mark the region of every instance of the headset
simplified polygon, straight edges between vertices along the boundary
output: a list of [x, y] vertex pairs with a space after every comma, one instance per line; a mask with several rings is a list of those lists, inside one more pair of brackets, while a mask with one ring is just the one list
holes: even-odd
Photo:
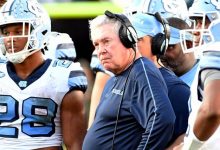
[[160, 12], [157, 12], [154, 14], [147, 13], [147, 14], [152, 15], [160, 22], [164, 29], [164, 33], [159, 33], [155, 35], [152, 39], [151, 49], [153, 54], [157, 56], [163, 56], [166, 51], [166, 50], [168, 47], [169, 42], [170, 38], [170, 27], [168, 21], [164, 18], [162, 18], [160, 14], [158, 13]]
[[[168, 48], [169, 41], [170, 37], [170, 27], [168, 21], [164, 18], [162, 18], [159, 12], [154, 13], [156, 14], [145, 12], [141, 12], [143, 13], [154, 16], [157, 21], [161, 24], [164, 30], [163, 33], [160, 33], [156, 34], [153, 38], [152, 36], [151, 48], [153, 55], [157, 55], [155, 56], [159, 57], [165, 53], [167, 48]], [[138, 11], [134, 11], [130, 12], [126, 12], [129, 13], [126, 15], [132, 15], [136, 13], [138, 13]]]
[[121, 23], [121, 27], [119, 29], [119, 36], [120, 40], [125, 47], [128, 48], [133, 48], [134, 50], [134, 46], [137, 42], [137, 35], [136, 31], [129, 20], [125, 15], [121, 14], [115, 14], [107, 10], [106, 10], [104, 14], [108, 17], [111, 18], [113, 18], [117, 20]]

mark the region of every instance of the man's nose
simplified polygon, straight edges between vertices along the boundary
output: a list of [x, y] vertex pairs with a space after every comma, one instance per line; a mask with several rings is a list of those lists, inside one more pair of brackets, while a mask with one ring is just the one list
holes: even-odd
[[6, 42], [11, 42], [11, 41], [15, 42], [17, 38], [12, 36], [8, 36], [10, 37], [5, 37]]
[[100, 55], [106, 53], [107, 51], [105, 47], [106, 46], [100, 45], [99, 46], [97, 50], [98, 55]]

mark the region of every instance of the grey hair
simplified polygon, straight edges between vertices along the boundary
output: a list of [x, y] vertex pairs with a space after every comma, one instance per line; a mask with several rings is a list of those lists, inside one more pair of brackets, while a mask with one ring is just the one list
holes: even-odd
[[100, 15], [95, 18], [91, 20], [89, 20], [90, 37], [91, 40], [93, 40], [96, 35], [95, 30], [97, 28], [107, 24], [112, 24], [114, 29], [117, 34], [119, 33], [119, 29], [121, 26], [121, 22], [114, 18], [110, 18], [105, 15]]

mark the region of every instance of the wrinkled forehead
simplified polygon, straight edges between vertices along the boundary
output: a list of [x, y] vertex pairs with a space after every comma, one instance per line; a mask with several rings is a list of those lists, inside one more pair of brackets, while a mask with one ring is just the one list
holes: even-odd
[[110, 23], [108, 24], [103, 24], [99, 26], [97, 26], [91, 30], [91, 37], [92, 41], [108, 36], [112, 36], [113, 34], [118, 35], [118, 29], [116, 28], [118, 28], [114, 23]]

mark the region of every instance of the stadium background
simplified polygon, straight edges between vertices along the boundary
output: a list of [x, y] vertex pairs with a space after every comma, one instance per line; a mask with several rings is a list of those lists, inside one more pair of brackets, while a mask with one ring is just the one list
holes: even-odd
[[75, 1], [77, 2], [55, 3], [45, 3], [43, 4], [49, 13], [51, 17], [52, 25], [52, 31], [55, 31], [68, 33], [73, 40], [75, 45], [76, 49], [77, 56], [76, 61], [85, 60], [89, 62], [90, 62], [91, 58], [91, 55], [94, 49], [94, 48], [90, 40], [89, 33], [88, 19], [89, 20], [95, 17], [100, 14], [103, 14], [105, 10], [109, 10], [113, 12], [120, 12], [123, 10], [111, 2], [105, 1], [100, 2], [96, 1]]

